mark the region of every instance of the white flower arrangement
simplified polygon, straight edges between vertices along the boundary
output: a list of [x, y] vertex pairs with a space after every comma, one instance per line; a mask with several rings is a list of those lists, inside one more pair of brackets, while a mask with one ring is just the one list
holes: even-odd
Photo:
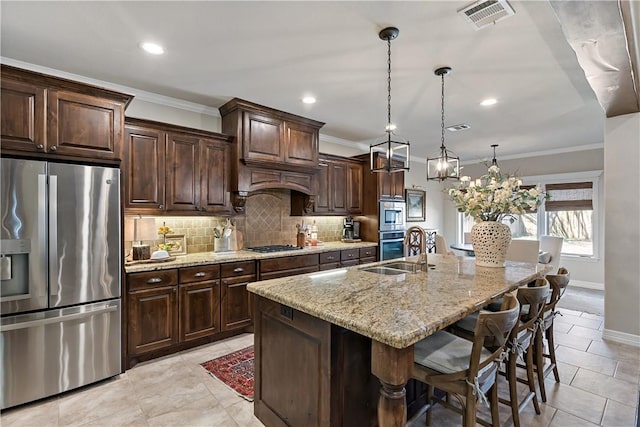
[[523, 214], [528, 210], [535, 210], [548, 196], [536, 186], [530, 189], [521, 189], [522, 181], [516, 177], [502, 174], [496, 165], [488, 167], [488, 173], [473, 182], [469, 176], [464, 176], [460, 178], [461, 183], [456, 187], [448, 190], [449, 196], [455, 204], [458, 211], [470, 216], [477, 222], [486, 221], [499, 221], [508, 220], [513, 223], [515, 216]]

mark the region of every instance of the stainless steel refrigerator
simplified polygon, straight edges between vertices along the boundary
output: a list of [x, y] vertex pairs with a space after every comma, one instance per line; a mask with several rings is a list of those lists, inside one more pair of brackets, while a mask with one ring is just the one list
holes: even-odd
[[0, 331], [1, 376], [0, 405], [3, 409], [69, 390], [119, 374], [121, 370], [121, 297], [119, 169], [112, 168], [3, 158], [0, 165], [1, 186], [0, 299], [1, 320]]

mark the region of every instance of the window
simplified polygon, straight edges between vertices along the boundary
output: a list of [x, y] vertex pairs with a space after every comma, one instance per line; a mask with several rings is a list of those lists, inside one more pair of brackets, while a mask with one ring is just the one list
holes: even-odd
[[[597, 208], [598, 185], [600, 171], [590, 171], [578, 173], [529, 177], [524, 177], [523, 181], [528, 184], [523, 187], [539, 184], [543, 190], [551, 196], [536, 212], [528, 212], [522, 215], [517, 215], [513, 223], [506, 223], [510, 226], [513, 238], [528, 239], [539, 239], [543, 234], [564, 237], [562, 255], [597, 258]], [[460, 229], [464, 232], [470, 231], [474, 223], [473, 219], [460, 214]]]

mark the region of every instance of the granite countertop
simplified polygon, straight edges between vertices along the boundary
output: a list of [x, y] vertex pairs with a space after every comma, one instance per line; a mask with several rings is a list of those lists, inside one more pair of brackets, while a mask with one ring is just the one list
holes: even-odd
[[[385, 275], [363, 271], [361, 266], [339, 269], [250, 283], [246, 289], [254, 293], [350, 330], [396, 348], [405, 348], [475, 311], [502, 294], [525, 284], [546, 272], [549, 268], [541, 265], [516, 262], [508, 262], [505, 268], [476, 267], [474, 258], [429, 254], [428, 262], [436, 267], [426, 272]], [[398, 261], [393, 260], [376, 263], [382, 265]], [[415, 256], [407, 261], [417, 261]]]
[[173, 261], [159, 262], [153, 262], [141, 264], [125, 264], [125, 272], [128, 273], [160, 270], [192, 266], [240, 261], [274, 258], [326, 252], [331, 251], [338, 250], [374, 247], [378, 246], [376, 242], [363, 242], [345, 243], [338, 241], [326, 242], [318, 246], [308, 246], [302, 249], [278, 252], [260, 253], [252, 251], [246, 250], [227, 252], [207, 252], [190, 254], [178, 256]]

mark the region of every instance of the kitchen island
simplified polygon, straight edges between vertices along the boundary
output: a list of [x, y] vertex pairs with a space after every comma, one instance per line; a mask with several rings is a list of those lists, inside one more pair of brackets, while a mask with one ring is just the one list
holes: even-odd
[[[526, 263], [508, 262], [505, 268], [475, 267], [474, 259], [430, 254], [428, 262], [434, 265], [425, 272], [395, 272], [384, 269], [369, 271], [371, 266], [353, 267], [252, 283], [246, 288], [254, 294], [255, 350], [255, 415], [267, 426], [402, 426], [406, 424], [407, 412], [405, 386], [409, 379], [413, 361], [413, 344], [466, 316], [502, 295], [542, 275], [547, 267]], [[394, 264], [395, 260], [374, 264], [380, 266]]]

